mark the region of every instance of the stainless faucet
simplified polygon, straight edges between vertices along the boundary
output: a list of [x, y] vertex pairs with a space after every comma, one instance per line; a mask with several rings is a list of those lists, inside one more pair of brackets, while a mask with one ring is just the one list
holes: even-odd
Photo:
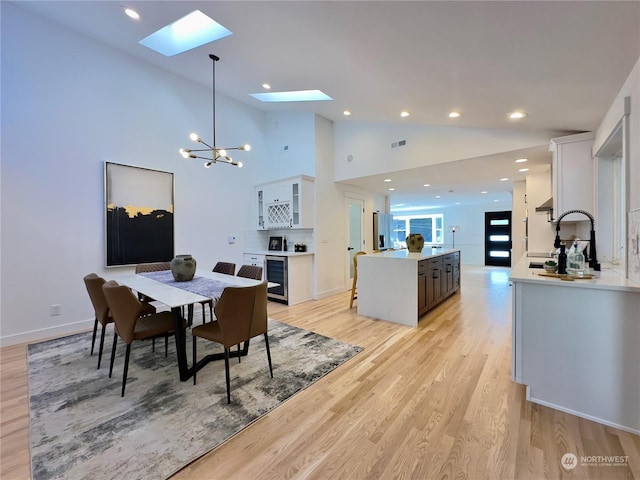
[[[556, 227], [556, 235], [554, 243], [554, 247], [557, 248], [564, 246], [561, 241], [559, 235], [560, 229], [560, 225], [562, 218], [571, 213], [579, 213], [588, 217], [591, 225], [589, 245], [589, 267], [596, 271], [600, 271], [601, 267], [597, 260], [596, 249], [596, 242], [594, 226], [594, 217], [589, 213], [582, 210], [569, 210], [560, 215], [557, 220]], [[565, 273], [567, 272], [559, 272], [557, 273]]]

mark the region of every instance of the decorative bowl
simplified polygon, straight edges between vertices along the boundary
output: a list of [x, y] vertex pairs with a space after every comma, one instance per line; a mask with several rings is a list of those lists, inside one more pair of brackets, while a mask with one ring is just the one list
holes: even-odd
[[548, 273], [556, 273], [558, 268], [557, 265], [544, 265], [544, 270]]

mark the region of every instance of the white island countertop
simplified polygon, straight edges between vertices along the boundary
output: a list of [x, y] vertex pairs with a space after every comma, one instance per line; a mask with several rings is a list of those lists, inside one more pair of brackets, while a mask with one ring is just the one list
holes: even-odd
[[525, 254], [512, 269], [510, 279], [513, 282], [521, 282], [551, 285], [562, 287], [615, 290], [634, 292], [640, 293], [640, 284], [632, 281], [611, 270], [609, 270], [603, 265], [602, 270], [598, 272], [589, 269], [588, 273], [596, 277], [589, 279], [577, 279], [573, 281], [567, 281], [559, 278], [539, 275], [540, 273], [544, 273], [544, 269], [529, 267], [530, 262], [537, 263], [543, 263], [550, 258], [545, 258], [527, 257]]
[[370, 258], [399, 259], [418, 261], [461, 251], [458, 249], [433, 249], [430, 247], [426, 247], [420, 252], [410, 252], [406, 249], [390, 251], [383, 251], [379, 253], [368, 254]]

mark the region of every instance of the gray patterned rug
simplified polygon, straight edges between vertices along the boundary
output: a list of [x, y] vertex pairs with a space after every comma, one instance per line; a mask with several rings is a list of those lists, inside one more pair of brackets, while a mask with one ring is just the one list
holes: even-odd
[[[133, 343], [125, 397], [120, 398], [125, 346], [119, 341], [113, 376], [108, 378], [109, 362], [113, 333], [108, 328], [101, 368], [97, 370], [97, 353], [90, 357], [91, 333], [80, 334], [28, 346], [31, 463], [33, 479], [164, 479], [218, 445], [358, 353], [363, 349], [270, 319], [269, 336], [275, 378], [270, 378], [263, 337], [252, 338], [249, 354], [239, 364], [236, 358], [230, 361], [232, 403], [227, 405], [224, 361], [211, 362], [198, 372], [198, 384], [179, 382], [174, 341], [170, 338], [168, 359], [164, 357], [164, 341], [156, 342], [156, 351], [152, 353], [150, 341]], [[202, 340], [198, 342], [198, 357], [221, 351], [221, 347]], [[187, 334], [189, 364], [191, 360], [190, 334]]]

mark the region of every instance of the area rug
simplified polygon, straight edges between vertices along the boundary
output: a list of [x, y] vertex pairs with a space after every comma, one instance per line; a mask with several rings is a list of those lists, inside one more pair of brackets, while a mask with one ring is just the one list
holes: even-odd
[[[174, 341], [170, 339], [168, 357], [164, 357], [164, 342], [159, 340], [153, 353], [150, 341], [133, 343], [125, 396], [120, 398], [125, 346], [119, 341], [113, 376], [108, 378], [112, 333], [106, 337], [101, 369], [97, 370], [97, 353], [90, 357], [91, 333], [80, 334], [28, 346], [31, 465], [33, 479], [158, 479], [167, 478], [221, 443], [360, 352], [361, 348], [269, 319], [269, 337], [275, 378], [270, 378], [263, 337], [252, 338], [249, 353], [239, 364], [236, 358], [230, 361], [232, 403], [227, 405], [224, 361], [211, 362], [198, 372], [197, 383], [179, 381]], [[198, 357], [222, 351], [220, 346], [201, 340], [198, 344]], [[190, 335], [186, 335], [189, 364], [191, 360]]]

